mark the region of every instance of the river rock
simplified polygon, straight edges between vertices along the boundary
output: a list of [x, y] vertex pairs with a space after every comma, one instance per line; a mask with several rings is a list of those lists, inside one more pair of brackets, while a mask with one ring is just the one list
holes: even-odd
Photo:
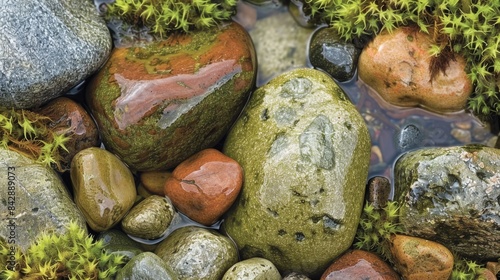
[[395, 267], [401, 274], [403, 279], [412, 280], [426, 279], [441, 280], [448, 280], [452, 272], [454, 261], [453, 254], [447, 248], [440, 244], [435, 242], [415, 237], [402, 235], [395, 235], [391, 237], [390, 250]]
[[101, 135], [106, 148], [119, 156], [132, 170], [141, 171], [167, 170], [174, 167], [187, 158], [200, 150], [214, 146], [227, 132], [239, 114], [246, 102], [253, 86], [256, 73], [256, 64], [254, 48], [248, 33], [237, 23], [232, 22], [207, 30], [185, 34], [171, 35], [167, 40], [155, 41], [143, 47], [115, 48], [108, 62], [94, 78], [88, 88], [87, 95], [88, 104], [101, 130]]
[[134, 257], [121, 269], [119, 271], [115, 279], [118, 280], [160, 280], [158, 279], [167, 280], [175, 280], [179, 279], [169, 266], [158, 256], [153, 253], [149, 252], [144, 252]]
[[99, 233], [97, 236], [97, 240], [101, 241], [103, 244], [106, 252], [112, 254], [116, 254], [124, 256], [124, 260], [127, 261], [137, 255], [141, 254], [143, 251], [139, 243], [133, 240], [129, 237], [122, 231], [117, 229], [111, 229]]
[[433, 76], [430, 70], [433, 56], [429, 54], [432, 38], [430, 34], [424, 33], [413, 27], [400, 27], [391, 32], [384, 31], [375, 37], [363, 50], [360, 56], [358, 66], [358, 74], [360, 79], [375, 90], [383, 99], [394, 105], [408, 107], [421, 106], [436, 112], [453, 112], [463, 110], [474, 87], [465, 70], [466, 62], [462, 56], [455, 54], [453, 59], [448, 59], [445, 71], [436, 70]]
[[436, 241], [452, 250], [470, 259], [496, 259], [500, 257], [500, 206], [498, 200], [500, 196], [500, 149], [471, 145], [458, 147], [423, 149], [407, 153], [398, 160], [395, 166], [395, 200], [399, 200], [400, 208], [400, 222], [406, 229], [406, 234]]
[[61, 171], [65, 171], [69, 170], [71, 161], [75, 154], [84, 149], [99, 145], [99, 133], [96, 125], [89, 113], [78, 103], [66, 97], [59, 97], [40, 108], [39, 113], [52, 119], [48, 125], [55, 133], [70, 135], [69, 140], [64, 144], [68, 152], [62, 152]]
[[120, 221], [130, 209], [133, 205], [136, 198], [136, 190], [133, 175], [124, 163], [113, 154], [103, 149], [92, 147], [81, 151], [75, 155], [71, 163], [70, 175], [73, 186], [75, 202], [84, 215], [88, 224], [93, 230], [98, 232], [106, 230], [112, 227]]
[[0, 104], [5, 107], [26, 108], [36, 107], [64, 93], [88, 77], [100, 67], [106, 60], [112, 48], [111, 38], [107, 26], [99, 15], [91, 1], [69, 0], [2, 0], [0, 6]]
[[165, 197], [155, 195], [151, 195], [132, 208], [126, 216], [121, 220], [121, 225], [124, 232], [133, 236], [145, 239], [157, 239], [164, 233], [172, 221], [175, 213], [174, 207], [170, 201]]
[[142, 172], [140, 175], [140, 183], [146, 190], [150, 192], [161, 196], [165, 195], [164, 190], [166, 180], [171, 176], [171, 172], [165, 171], [151, 171], [149, 172]]
[[312, 32], [312, 29], [303, 28], [296, 23], [288, 11], [282, 8], [282, 12], [260, 19], [256, 23], [254, 28], [249, 32], [254, 42], [258, 57], [259, 71], [258, 75], [257, 86], [260, 86], [266, 83], [272, 78], [282, 73], [294, 68], [307, 66], [307, 44], [309, 37]]
[[243, 179], [243, 170], [239, 164], [219, 151], [214, 149], [205, 149], [192, 156], [177, 166], [173, 172], [171, 177], [167, 179], [164, 193], [169, 197], [176, 208], [191, 219], [204, 225], [209, 226], [217, 222], [222, 215], [226, 212], [233, 203], [240, 191]]
[[399, 275], [385, 262], [375, 254], [367, 251], [359, 250], [353, 250], [344, 254], [333, 262], [323, 274], [320, 280], [350, 279], [373, 279], [396, 280], [400, 279]]
[[187, 226], [176, 230], [156, 247], [155, 253], [165, 261], [181, 279], [185, 279], [200, 280], [209, 279], [217, 280], [221, 279], [227, 270], [238, 261], [238, 253], [232, 241], [228, 238], [213, 230], [192, 226]]
[[351, 246], [357, 227], [362, 207], [370, 157], [370, 138], [363, 119], [341, 89], [327, 74], [315, 69], [296, 69], [277, 77], [253, 93], [248, 105], [230, 132], [224, 145], [224, 153], [238, 162], [243, 167], [245, 178], [241, 193], [234, 205], [229, 211], [223, 226], [227, 233], [237, 243], [242, 258], [261, 257], [268, 259], [283, 273], [298, 272], [317, 279], [333, 260]]
[[239, 280], [243, 279], [264, 280], [280, 280], [282, 279], [280, 274], [276, 267], [269, 261], [265, 259], [255, 257], [257, 258], [253, 258], [241, 261], [233, 265], [223, 276], [222, 280]]
[[284, 276], [282, 280], [311, 280], [310, 278], [302, 274], [296, 273], [297, 272], [292, 272]]
[[358, 61], [361, 51], [361, 49], [356, 48], [354, 44], [346, 42], [339, 37], [334, 28], [328, 27], [322, 27], [314, 32], [311, 37], [308, 55], [311, 65], [318, 69], [322, 70], [329, 74], [338, 81], [342, 82], [347, 81], [353, 78], [356, 71]]
[[50, 168], [37, 163], [33, 160], [16, 152], [0, 148], [0, 191], [1, 195], [0, 212], [0, 238], [11, 244], [19, 246], [24, 250], [42, 233], [48, 231], [54, 231], [61, 234], [65, 233], [70, 222], [74, 221], [83, 229], [87, 230], [84, 217], [73, 201], [61, 178]]

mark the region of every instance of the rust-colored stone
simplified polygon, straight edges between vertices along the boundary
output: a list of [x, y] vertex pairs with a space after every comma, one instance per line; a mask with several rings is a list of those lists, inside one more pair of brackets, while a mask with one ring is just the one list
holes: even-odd
[[454, 262], [454, 258], [452, 254], [447, 248], [440, 244], [435, 242], [420, 238], [402, 235], [395, 235], [391, 238], [390, 249], [396, 269], [401, 273], [404, 279], [409, 280], [428, 279], [441, 280], [447, 280], [452, 272]]
[[349, 279], [373, 279], [396, 280], [400, 279], [399, 275], [385, 262], [381, 258], [374, 254], [363, 250], [353, 250], [346, 253], [333, 262], [323, 274], [320, 280]]
[[243, 171], [241, 167], [237, 162], [214, 149], [205, 149], [189, 158], [177, 166], [173, 172], [171, 177], [166, 180], [165, 187], [165, 194], [169, 197], [176, 208], [187, 216], [193, 220], [205, 225], [212, 225], [226, 212], [233, 203], [240, 191], [243, 178]]
[[359, 59], [358, 72], [360, 79], [375, 90], [378, 94], [391, 104], [406, 107], [422, 106], [433, 111], [442, 112], [451, 112], [463, 110], [469, 96], [472, 92], [473, 86], [465, 71], [466, 62], [464, 58], [457, 54], [447, 61], [448, 65], [445, 71], [435, 71], [436, 75], [432, 76], [430, 68], [432, 56], [429, 52], [432, 42], [431, 35], [419, 32], [410, 27], [401, 27], [391, 33], [383, 32], [377, 36], [363, 51]]
[[38, 112], [42, 115], [49, 117], [51, 121], [48, 126], [56, 133], [64, 133], [70, 136], [69, 140], [64, 144], [68, 151], [60, 153], [63, 157], [61, 163], [62, 171], [69, 170], [71, 161], [75, 154], [82, 150], [99, 145], [99, 134], [96, 125], [87, 111], [80, 105], [71, 99], [66, 97], [59, 97], [39, 109]]

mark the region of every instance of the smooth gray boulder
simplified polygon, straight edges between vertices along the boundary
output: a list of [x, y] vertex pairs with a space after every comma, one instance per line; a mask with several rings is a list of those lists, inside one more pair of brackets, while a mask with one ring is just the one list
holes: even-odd
[[63, 94], [87, 78], [105, 62], [112, 48], [111, 36], [104, 21], [99, 15], [91, 0], [1, 0], [0, 5], [0, 104], [5, 107], [26, 108], [35, 107]]
[[86, 224], [82, 214], [73, 202], [71, 197], [60, 177], [51, 168], [43, 166], [16, 152], [0, 148], [0, 239], [4, 239], [9, 244], [15, 244], [25, 250], [42, 232], [53, 231], [57, 233], [65, 233], [70, 222], [74, 221], [83, 229], [87, 230]]
[[498, 259], [500, 255], [500, 149], [471, 145], [470, 146], [423, 149], [407, 153], [398, 160], [395, 166], [395, 198], [400, 204], [400, 222], [405, 228], [407, 234], [439, 242], [451, 250], [471, 259]]

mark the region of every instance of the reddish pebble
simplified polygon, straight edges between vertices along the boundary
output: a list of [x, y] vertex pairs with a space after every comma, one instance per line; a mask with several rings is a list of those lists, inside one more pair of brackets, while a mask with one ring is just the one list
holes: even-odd
[[354, 250], [346, 253], [332, 263], [322, 275], [321, 280], [346, 279], [391, 279], [395, 280], [400, 279], [399, 275], [385, 262], [381, 258], [374, 254], [363, 250]]
[[214, 149], [205, 149], [192, 156], [177, 166], [174, 170], [171, 177], [166, 180], [165, 187], [165, 194], [169, 197], [176, 208], [191, 219], [204, 225], [213, 225], [226, 212], [233, 203], [240, 191], [243, 179], [243, 171], [240, 165], [234, 160]]

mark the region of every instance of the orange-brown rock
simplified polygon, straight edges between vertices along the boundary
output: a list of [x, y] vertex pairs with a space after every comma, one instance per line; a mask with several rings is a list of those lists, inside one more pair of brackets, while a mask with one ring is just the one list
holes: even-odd
[[396, 280], [400, 279], [399, 275], [385, 262], [381, 258], [374, 254], [363, 250], [353, 250], [346, 253], [333, 262], [323, 274], [320, 280], [349, 279], [382, 279], [389, 280], [393, 279]]
[[155, 40], [145, 45], [114, 49], [106, 65], [95, 75], [87, 88], [87, 103], [100, 129], [102, 140], [107, 149], [117, 155], [134, 171], [161, 171], [170, 169], [197, 152], [215, 146], [225, 135], [242, 110], [255, 84], [255, 78], [257, 73], [255, 52], [251, 38], [241, 26], [233, 21], [201, 31], [194, 31], [187, 34], [174, 34], [163, 40]]
[[396, 235], [391, 238], [390, 246], [390, 250], [393, 257], [395, 268], [400, 272], [404, 279], [409, 280], [427, 279], [440, 280], [447, 280], [451, 274], [454, 262], [454, 258], [452, 254], [447, 248], [440, 244], [435, 242], [420, 238], [402, 235]]
[[174, 170], [171, 177], [167, 179], [165, 186], [165, 194], [169, 197], [176, 208], [190, 218], [195, 221], [205, 225], [211, 225], [217, 221], [229, 208], [236, 198], [241, 188], [243, 177], [243, 171], [241, 167], [237, 162], [218, 151], [214, 149], [205, 149], [189, 158], [177, 166]]
[[68, 152], [62, 152], [63, 159], [61, 161], [61, 165], [62, 171], [69, 170], [71, 161], [75, 154], [84, 149], [99, 145], [99, 135], [96, 124], [95, 124], [90, 115], [81, 105], [69, 98], [65, 97], [59, 97], [39, 109], [37, 112], [52, 119], [49, 125], [55, 133], [64, 133], [71, 136], [65, 144]]
[[[459, 111], [465, 108], [467, 99], [472, 92], [473, 86], [465, 71], [466, 62], [460, 55], [455, 54], [452, 59], [440, 60], [433, 59], [429, 52], [432, 42], [430, 35], [420, 32], [411, 27], [403, 27], [395, 30], [391, 33], [383, 32], [375, 37], [373, 41], [365, 47], [359, 59], [358, 72], [360, 79], [375, 90], [380, 96], [393, 105], [408, 107], [421, 106], [433, 111], [442, 112], [450, 112]], [[446, 66], [444, 71], [437, 70], [439, 65]]]
[[144, 172], [140, 174], [140, 182], [143, 187], [149, 192], [163, 196], [164, 194], [164, 188], [166, 180], [171, 176], [171, 172], [165, 171], [151, 171], [149, 172]]

